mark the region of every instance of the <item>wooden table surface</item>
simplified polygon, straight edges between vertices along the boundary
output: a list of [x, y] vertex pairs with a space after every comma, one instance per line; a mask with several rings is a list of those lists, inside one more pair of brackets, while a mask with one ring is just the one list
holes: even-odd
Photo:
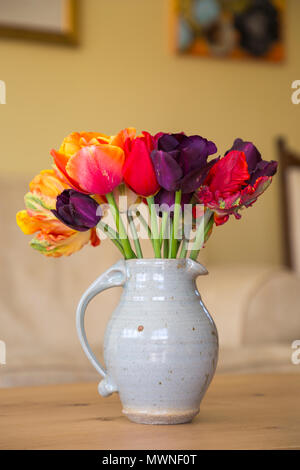
[[121, 406], [117, 393], [107, 399], [98, 396], [96, 384], [79, 384], [7, 389], [0, 389], [0, 449], [141, 449], [162, 449], [300, 449], [300, 374], [281, 375], [216, 375], [202, 403], [200, 413], [191, 424], [167, 426], [151, 426], [131, 423], [121, 413]]

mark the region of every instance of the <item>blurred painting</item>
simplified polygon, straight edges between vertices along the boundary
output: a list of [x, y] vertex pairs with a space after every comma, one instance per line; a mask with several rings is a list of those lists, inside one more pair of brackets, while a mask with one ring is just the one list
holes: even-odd
[[284, 58], [283, 28], [286, 5], [286, 0], [172, 0], [172, 31], [175, 42], [175, 48], [178, 53], [188, 54], [211, 57], [242, 58], [254, 58], [267, 61], [281, 62]]
[[0, 36], [5, 37], [12, 37], [33, 39], [47, 41], [70, 43], [77, 43], [77, 0], [0, 0]]

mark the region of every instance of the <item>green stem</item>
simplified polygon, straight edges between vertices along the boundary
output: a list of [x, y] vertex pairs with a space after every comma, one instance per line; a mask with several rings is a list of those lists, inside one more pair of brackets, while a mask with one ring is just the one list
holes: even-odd
[[175, 257], [176, 259], [179, 252], [181, 246], [182, 240], [178, 240], [176, 248], [176, 253]]
[[214, 222], [213, 213], [211, 210], [207, 209], [199, 225], [193, 247], [190, 253], [190, 259], [195, 260], [196, 260], [199, 254], [201, 248], [205, 241], [209, 231], [211, 228]]
[[173, 225], [173, 221], [170, 217], [170, 237], [168, 241], [169, 242], [168, 245], [168, 258], [171, 258], [172, 252], [172, 246], [173, 232], [174, 228]]
[[169, 252], [169, 241], [168, 239], [164, 239], [163, 244], [163, 256], [164, 258], [168, 258]]
[[151, 239], [151, 231], [149, 225], [148, 226], [147, 222], [140, 212], [141, 211], [137, 211], [136, 214], [138, 218], [144, 227], [147, 231], [149, 239]]
[[179, 256], [179, 258], [184, 259], [182, 258], [186, 258], [187, 253], [188, 249], [189, 240], [188, 240], [185, 238], [184, 237], [182, 244]]
[[160, 249], [161, 249], [163, 242], [166, 230], [167, 224], [169, 218], [169, 214], [168, 212], [164, 212], [162, 216], [160, 231]]
[[133, 216], [132, 216], [128, 214], [128, 220], [131, 231], [133, 238], [134, 244], [136, 249], [137, 257], [139, 258], [143, 258], [143, 256], [140, 244], [138, 237], [134, 220]]
[[149, 240], [151, 241], [154, 250], [154, 243], [151, 237], [151, 230], [147, 222], [140, 212], [141, 211], [137, 211], [136, 214], [138, 218], [144, 227], [147, 231]]
[[179, 223], [180, 221], [181, 201], [181, 190], [177, 191], [176, 190], [175, 199], [174, 217], [173, 226], [171, 244], [171, 258], [176, 258], [178, 247], [178, 239], [177, 239]]
[[97, 224], [97, 228], [99, 228], [102, 232], [108, 236], [108, 237], [120, 251], [124, 257], [124, 253], [123, 248], [118, 238], [118, 235], [109, 225], [105, 224], [101, 221]]
[[157, 217], [156, 211], [154, 205], [154, 198], [155, 197], [151, 196], [147, 198], [148, 205], [150, 213], [151, 221], [151, 238], [153, 241], [153, 246], [154, 250], [155, 258], [160, 258], [161, 256], [160, 243], [158, 230]]
[[113, 216], [115, 220], [117, 231], [119, 233], [120, 237], [120, 242], [121, 242], [124, 253], [125, 259], [129, 259], [136, 258], [136, 256], [132, 248], [125, 229], [122, 219], [120, 216], [119, 210], [114, 197], [113, 193], [108, 193], [106, 196], [108, 202], [111, 208]]

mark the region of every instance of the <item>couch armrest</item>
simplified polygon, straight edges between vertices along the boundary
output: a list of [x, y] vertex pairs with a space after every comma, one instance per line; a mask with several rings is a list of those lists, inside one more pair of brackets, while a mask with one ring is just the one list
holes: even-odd
[[242, 344], [249, 345], [280, 343], [286, 343], [290, 344], [295, 340], [300, 338], [300, 275], [287, 270], [282, 269], [273, 272], [259, 285], [254, 294], [249, 300], [245, 315], [242, 336]]
[[198, 287], [204, 302], [216, 323], [219, 332], [220, 346], [228, 348], [236, 348], [241, 346], [262, 343], [287, 342], [300, 337], [300, 277], [282, 268], [275, 268], [271, 266], [240, 266], [210, 266], [210, 276], [198, 278]]

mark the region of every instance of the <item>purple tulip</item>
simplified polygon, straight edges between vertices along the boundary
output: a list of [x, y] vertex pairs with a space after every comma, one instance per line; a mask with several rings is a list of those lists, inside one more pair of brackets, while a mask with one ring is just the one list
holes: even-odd
[[97, 225], [101, 218], [101, 216], [96, 214], [99, 207], [98, 203], [91, 197], [85, 194], [76, 191], [72, 189], [66, 189], [57, 197], [56, 206], [56, 210], [52, 210], [53, 214], [62, 222], [69, 227], [79, 232], [87, 231]]
[[151, 156], [158, 182], [163, 189], [170, 192], [181, 190], [183, 194], [187, 194], [192, 193], [202, 185], [210, 169], [217, 159], [207, 162], [207, 157], [217, 152], [217, 149], [214, 143], [197, 135], [188, 137], [183, 133], [177, 134], [161, 134], [157, 141], [157, 149], [152, 151]]
[[278, 162], [274, 161], [266, 161], [262, 160], [261, 155], [257, 148], [250, 142], [246, 142], [241, 139], [236, 139], [232, 147], [227, 153], [232, 150], [236, 150], [244, 152], [246, 156], [246, 160], [248, 165], [248, 170], [250, 174], [250, 178], [247, 183], [253, 186], [256, 181], [259, 177], [266, 176], [272, 176], [277, 172]]

